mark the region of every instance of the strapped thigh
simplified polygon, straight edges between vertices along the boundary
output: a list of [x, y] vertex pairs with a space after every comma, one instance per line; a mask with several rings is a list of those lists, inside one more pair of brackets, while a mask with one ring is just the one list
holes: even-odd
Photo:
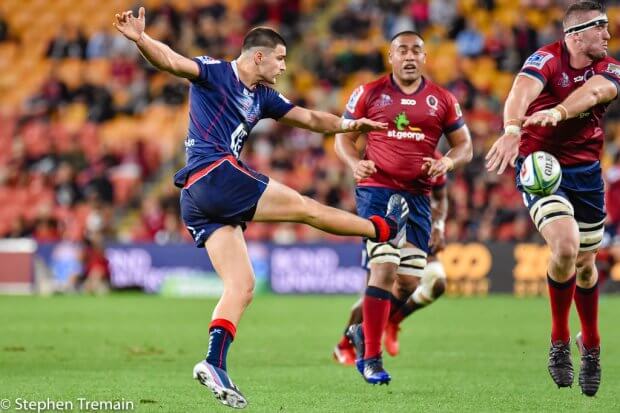
[[424, 276], [424, 270], [426, 266], [427, 258], [427, 253], [418, 248], [412, 247], [408, 247], [400, 249], [400, 265], [398, 269], [398, 274], [420, 277]]
[[579, 231], [580, 239], [580, 251], [592, 251], [597, 250], [600, 246], [602, 242], [604, 235], [605, 228], [604, 224], [605, 220], [604, 218], [603, 220], [597, 223], [590, 223], [578, 222]]

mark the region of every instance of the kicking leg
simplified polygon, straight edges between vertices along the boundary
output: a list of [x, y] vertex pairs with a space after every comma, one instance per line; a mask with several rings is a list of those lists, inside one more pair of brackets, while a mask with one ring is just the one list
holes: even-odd
[[304, 223], [333, 234], [342, 235], [361, 236], [383, 242], [391, 241], [397, 243], [403, 239], [408, 209], [407, 205], [403, 198], [398, 195], [394, 195], [390, 203], [385, 217], [374, 216], [366, 219], [345, 211], [326, 206], [308, 197], [303, 196], [294, 190], [272, 179], [259, 201], [253, 219], [254, 221], [275, 222], [293, 222]]
[[228, 376], [226, 362], [227, 353], [236, 333], [236, 327], [245, 309], [252, 300], [254, 287], [254, 277], [245, 241], [240, 227], [225, 226], [216, 230], [206, 241], [205, 246], [215, 270], [224, 283], [224, 290], [221, 298], [213, 311], [212, 320], [209, 326], [209, 347], [206, 359], [198, 363], [194, 368], [194, 377], [210, 389], [223, 404], [233, 407], [241, 408], [247, 405], [246, 399]]

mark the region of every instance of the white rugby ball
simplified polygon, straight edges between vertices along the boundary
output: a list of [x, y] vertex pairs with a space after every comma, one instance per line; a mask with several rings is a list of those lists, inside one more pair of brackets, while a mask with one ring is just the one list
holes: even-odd
[[525, 191], [533, 195], [542, 196], [547, 196], [556, 192], [560, 185], [562, 177], [562, 172], [560, 164], [554, 156], [544, 151], [536, 151], [526, 157], [521, 167], [520, 174], [520, 181]]

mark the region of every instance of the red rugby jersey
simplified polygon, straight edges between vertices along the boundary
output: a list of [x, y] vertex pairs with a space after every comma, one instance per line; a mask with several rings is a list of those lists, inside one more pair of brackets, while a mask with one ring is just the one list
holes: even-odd
[[377, 169], [376, 173], [358, 183], [359, 186], [383, 187], [408, 191], [414, 194], [429, 194], [432, 184], [427, 172], [422, 170], [423, 157], [433, 157], [439, 140], [443, 133], [449, 133], [464, 126], [464, 122], [459, 104], [451, 93], [423, 77], [419, 88], [411, 94], [405, 94], [393, 80], [391, 75], [386, 75], [370, 83], [361, 86], [354, 90], [350, 98], [343, 116], [349, 119], [368, 118], [376, 121], [388, 123], [388, 129], [368, 133], [364, 158], [375, 162]]
[[[540, 48], [526, 60], [519, 74], [537, 79], [545, 85], [543, 91], [529, 106], [525, 115], [529, 115], [537, 111], [551, 108], [562, 102], [571, 92], [583, 85], [586, 80], [595, 75], [602, 75], [620, 87], [620, 62], [610, 57], [603, 58], [582, 69], [575, 69], [570, 66], [568, 49], [562, 40]], [[603, 116], [608, 104], [599, 104], [576, 117], [560, 123], [555, 127], [547, 127], [533, 126], [524, 128], [519, 147], [520, 155], [525, 156], [535, 151], [546, 151], [557, 157], [561, 165], [567, 166], [594, 162], [600, 159], [604, 138], [602, 127]]]

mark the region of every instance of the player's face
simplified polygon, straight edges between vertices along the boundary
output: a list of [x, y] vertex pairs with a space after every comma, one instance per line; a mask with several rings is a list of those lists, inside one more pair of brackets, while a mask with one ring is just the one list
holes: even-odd
[[389, 62], [392, 66], [393, 75], [403, 82], [413, 82], [420, 78], [423, 66], [426, 60], [426, 54], [424, 50], [424, 43], [422, 39], [414, 35], [401, 35], [391, 43], [389, 57]]
[[[607, 55], [608, 41], [610, 40], [611, 36], [608, 30], [608, 24], [603, 24], [588, 29], [580, 33], [576, 34], [578, 42], [580, 45], [583, 52], [589, 57], [594, 60], [602, 59]], [[584, 22], [599, 16], [599, 13], [586, 13], [583, 19]]]
[[257, 59], [258, 69], [261, 80], [262, 81], [269, 84], [275, 84], [278, 76], [286, 70], [285, 57], [286, 59], [286, 48], [282, 44], [273, 49], [263, 49], [258, 53], [261, 53], [261, 57]]

